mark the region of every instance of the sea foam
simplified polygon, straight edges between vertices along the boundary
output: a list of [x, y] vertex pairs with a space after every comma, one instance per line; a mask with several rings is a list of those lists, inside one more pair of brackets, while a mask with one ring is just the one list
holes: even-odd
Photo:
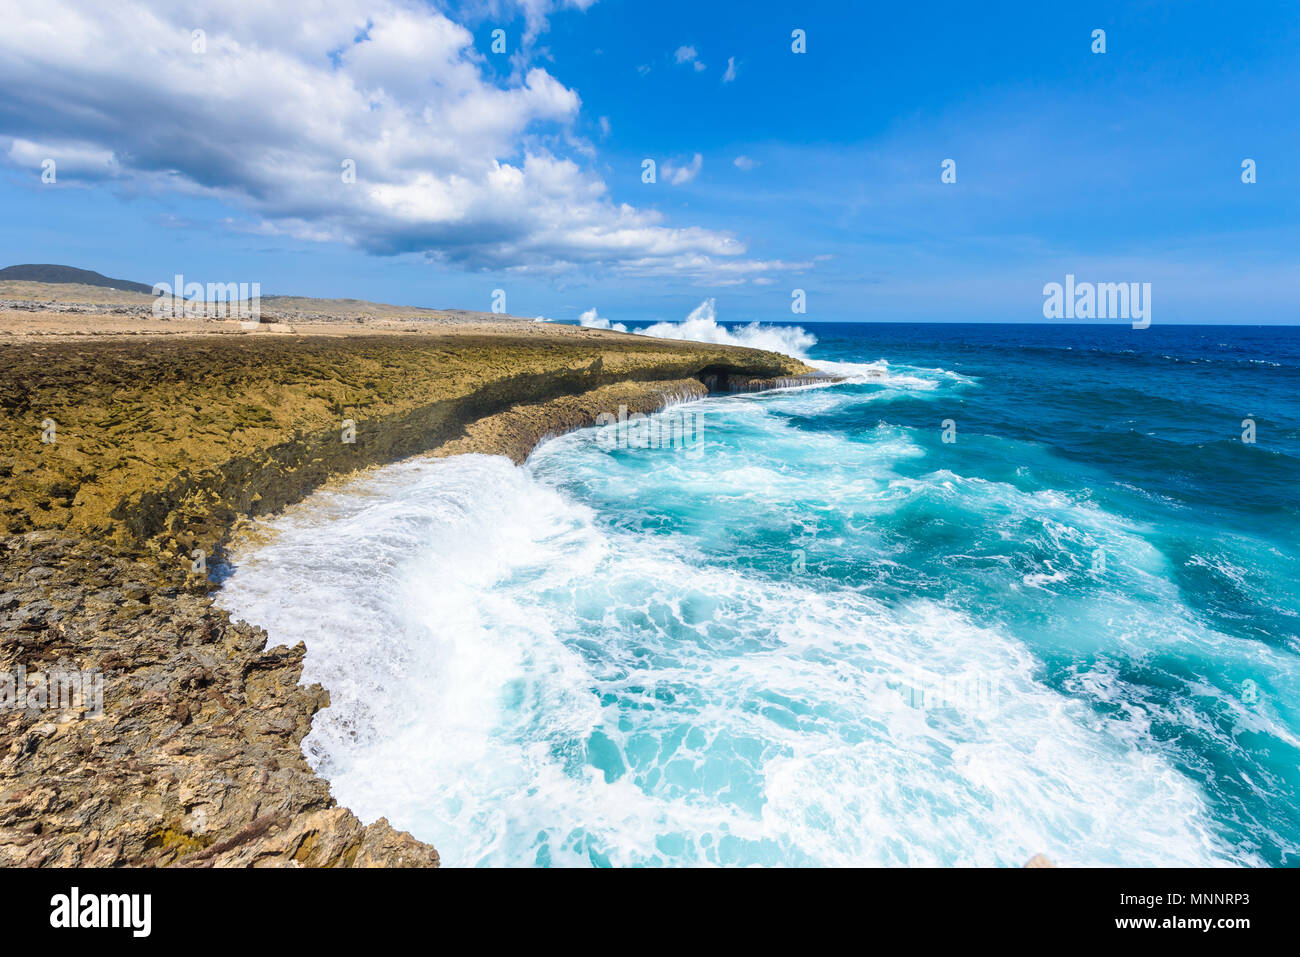
[[[240, 550], [219, 601], [234, 614], [266, 627], [273, 643], [307, 642], [304, 680], [324, 683], [333, 703], [315, 718], [306, 751], [339, 800], [368, 821], [381, 816], [437, 846], [447, 864], [855, 864], [1018, 865], [1038, 851], [1071, 865], [1256, 863], [1221, 846], [1200, 791], [1143, 729], [1122, 714], [1111, 718], [1043, 680], [1043, 663], [1012, 628], [934, 599], [891, 529], [917, 529], [918, 508], [982, 515], [992, 522], [978, 567], [1008, 583], [1029, 575], [1014, 552], [998, 558], [999, 526], [1021, 530], [1044, 514], [1042, 544], [1062, 567], [1099, 537], [1138, 575], [1156, 561], [1121, 523], [1074, 502], [941, 472], [914, 477], [923, 449], [909, 430], [882, 427], [869, 443], [791, 428], [789, 420], [835, 394], [808, 392], [699, 402], [712, 446], [704, 458], [601, 451], [590, 430], [548, 441], [523, 469], [483, 455], [405, 462], [314, 497], [263, 524], [269, 538]], [[1124, 700], [1100, 676], [1086, 691]], [[867, 588], [857, 568], [879, 577]]]
[[777, 325], [754, 322], [744, 325], [724, 326], [717, 321], [716, 300], [710, 297], [702, 302], [681, 323], [661, 322], [634, 331], [638, 334], [659, 338], [695, 341], [744, 346], [777, 352], [798, 358], [806, 358], [808, 350], [816, 344], [816, 338], [799, 326]]

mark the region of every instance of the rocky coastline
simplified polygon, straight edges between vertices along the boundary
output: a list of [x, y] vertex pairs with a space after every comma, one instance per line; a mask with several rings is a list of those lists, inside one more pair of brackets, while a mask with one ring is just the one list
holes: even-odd
[[[314, 713], [329, 705], [328, 689], [300, 684], [304, 646], [266, 648], [266, 633], [212, 607], [213, 575], [235, 523], [297, 501], [330, 480], [417, 454], [493, 453], [521, 462], [544, 437], [592, 424], [602, 412], [655, 410], [678, 398], [801, 384], [813, 370], [783, 355], [727, 346], [659, 340], [551, 324], [465, 321], [408, 332], [396, 329], [289, 335], [147, 334], [13, 336], [0, 341], [0, 630], [0, 675], [11, 675], [8, 706], [0, 708], [0, 866], [437, 866], [437, 850], [379, 820], [366, 826], [334, 800], [301, 753]], [[55, 708], [52, 675], [100, 674], [103, 704], [81, 698]]]

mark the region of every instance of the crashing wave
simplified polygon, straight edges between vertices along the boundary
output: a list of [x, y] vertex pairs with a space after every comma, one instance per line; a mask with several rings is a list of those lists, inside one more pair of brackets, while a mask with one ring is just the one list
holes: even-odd
[[659, 338], [705, 342], [719, 344], [744, 346], [782, 353], [800, 359], [807, 358], [807, 352], [818, 340], [800, 326], [761, 325], [756, 321], [744, 326], [725, 327], [716, 321], [716, 300], [710, 297], [696, 307], [682, 323], [661, 322], [636, 330], [637, 334]]
[[626, 326], [622, 323], [613, 323], [609, 320], [598, 315], [596, 307], [594, 307], [580, 314], [579, 323], [583, 327], [624, 332], [628, 331]]

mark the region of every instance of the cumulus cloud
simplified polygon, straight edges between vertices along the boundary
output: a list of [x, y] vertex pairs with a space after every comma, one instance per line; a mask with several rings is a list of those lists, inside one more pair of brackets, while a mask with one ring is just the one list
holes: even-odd
[[68, 183], [68, 176], [75, 177], [73, 185], [82, 185], [112, 178], [119, 173], [112, 151], [74, 142], [66, 143], [57, 153], [36, 143], [20, 138], [14, 138], [9, 141], [7, 160], [15, 166], [44, 169], [47, 162], [54, 161], [53, 171], [56, 183], [60, 174], [64, 176], [63, 183]]
[[695, 153], [689, 163], [679, 164], [666, 160], [662, 168], [663, 174], [670, 185], [681, 185], [689, 182], [696, 178], [702, 167], [702, 157], [701, 153]]
[[676, 64], [687, 64], [692, 65], [695, 71], [699, 72], [706, 69], [705, 64], [698, 59], [698, 55], [696, 49], [692, 46], [681, 46], [674, 53]]
[[[344, 243], [378, 255], [416, 252], [469, 269], [559, 270], [597, 263], [673, 270], [680, 261], [741, 262], [746, 247], [726, 232], [666, 223], [661, 213], [613, 201], [602, 178], [569, 154], [586, 155], [573, 129], [581, 111], [581, 96], [539, 66], [524, 68], [504, 82], [491, 78], [470, 30], [417, 0], [288, 0], [268, 5], [195, 0], [182, 11], [166, 0], [118, 0], [108, 5], [52, 0], [10, 0], [0, 38], [0, 156], [13, 165], [36, 166], [48, 156], [65, 169], [129, 186], [215, 197], [245, 211], [238, 229]], [[521, 0], [528, 30], [543, 30], [547, 16], [564, 7], [588, 8], [593, 0]], [[677, 174], [684, 183], [699, 171], [699, 157]], [[203, 52], [196, 52], [195, 29], [203, 29]]]
[[737, 71], [737, 65], [734, 57], [728, 57], [727, 63], [727, 67], [722, 77], [721, 83], [730, 83], [736, 79]]
[[743, 171], [748, 171], [754, 169], [759, 165], [757, 161], [745, 155], [739, 155], [734, 160], [734, 165], [739, 169]]
[[[461, 18], [471, 22], [485, 22], [495, 25], [507, 23], [521, 14], [525, 20], [525, 29], [519, 44], [525, 51], [530, 50], [537, 39], [549, 29], [549, 20], [552, 15], [565, 10], [588, 11], [598, 0], [462, 0], [457, 6], [458, 14]], [[449, 5], [441, 2], [438, 6], [445, 7]]]
[[[525, 16], [526, 27], [525, 42], [529, 43], [549, 27], [548, 17], [553, 13], [566, 8], [579, 10], [584, 12], [594, 5], [597, 0], [517, 0], [517, 4], [522, 10]], [[508, 1], [504, 6], [511, 6]]]

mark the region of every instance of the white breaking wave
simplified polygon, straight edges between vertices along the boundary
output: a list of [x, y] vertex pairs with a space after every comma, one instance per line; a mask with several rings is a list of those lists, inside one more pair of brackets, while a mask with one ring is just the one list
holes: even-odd
[[[808, 351], [818, 343], [816, 337], [799, 326], [765, 325], [755, 322], [741, 326], [723, 326], [716, 321], [716, 299], [708, 298], [696, 307], [682, 323], [660, 322], [634, 332], [638, 334], [660, 338], [752, 347], [780, 353], [801, 359], [813, 367], [852, 382], [868, 382], [905, 390], [931, 391], [946, 383], [973, 384], [974, 380], [944, 369], [923, 369], [897, 370], [884, 360], [868, 363], [809, 358]], [[607, 320], [597, 318], [594, 308], [581, 318], [581, 324], [608, 329]]]
[[[578, 432], [541, 447], [530, 469], [485, 455], [405, 461], [316, 496], [261, 525], [272, 534], [264, 545], [235, 551], [236, 569], [218, 596], [222, 607], [267, 629], [272, 643], [307, 643], [303, 680], [328, 687], [333, 704], [315, 717], [305, 749], [339, 801], [368, 822], [381, 816], [437, 846], [447, 864], [729, 863], [1018, 865], [1043, 849], [1066, 865], [1192, 865], [1224, 862], [1202, 795], [1157, 749], [1129, 739], [1130, 729], [1037, 681], [1038, 662], [1012, 634], [976, 624], [962, 612], [920, 599], [892, 607], [863, 590], [804, 579], [772, 580], [743, 565], [703, 562], [691, 538], [611, 526], [537, 477], [577, 465], [585, 479], [611, 473], [609, 459], [589, 460], [591, 435]], [[967, 675], [973, 665], [998, 701], [989, 710], [917, 709], [914, 686]], [[737, 462], [723, 470], [737, 494], [757, 494], [784, 475]], [[728, 462], [678, 463], [682, 487], [718, 488], [705, 476]], [[885, 476], [902, 438], [888, 457], [864, 449], [867, 474]], [[764, 412], [755, 402], [709, 406], [759, 423]], [[645, 494], [626, 477], [609, 479], [619, 496]], [[867, 489], [856, 474], [843, 493], [861, 498]]]
[[636, 330], [637, 334], [661, 338], [744, 346], [772, 351], [803, 359], [807, 357], [807, 352], [818, 340], [800, 326], [761, 325], [758, 321], [742, 326], [726, 327], [716, 321], [716, 300], [710, 297], [696, 307], [682, 323], [659, 322], [645, 328]]
[[975, 379], [941, 368], [912, 367], [892, 364], [883, 359], [872, 362], [852, 362], [823, 359], [808, 359], [808, 363], [820, 370], [842, 378], [849, 383], [867, 383], [881, 385], [893, 390], [912, 392], [933, 392], [944, 386], [955, 385], [968, 386], [977, 384]]
[[834, 361], [836, 360], [810, 360], [812, 365], [824, 372], [839, 376], [850, 382], [866, 382], [880, 384], [906, 390], [932, 391], [942, 384], [941, 375], [945, 370], [936, 369], [915, 371], [928, 373], [931, 377], [897, 371], [885, 360], [868, 363]]
[[623, 332], [627, 332], [627, 327], [622, 323], [613, 323], [609, 320], [598, 315], [597, 309], [594, 307], [580, 314], [579, 324], [584, 327], [609, 330]]

